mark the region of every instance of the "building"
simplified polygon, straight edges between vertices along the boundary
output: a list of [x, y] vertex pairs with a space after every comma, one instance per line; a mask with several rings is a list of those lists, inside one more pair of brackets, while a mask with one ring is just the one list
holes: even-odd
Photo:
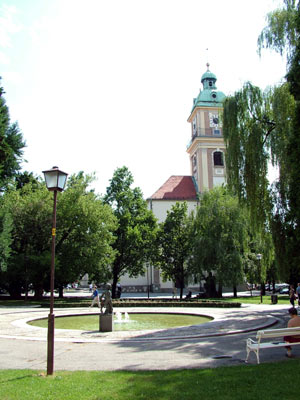
[[191, 139], [187, 149], [190, 159], [191, 174], [197, 183], [198, 191], [201, 193], [214, 187], [225, 183], [226, 178], [225, 171], [225, 159], [224, 155], [225, 147], [222, 132], [221, 111], [222, 113], [222, 103], [225, 98], [225, 94], [217, 90], [216, 83], [217, 79], [215, 75], [209, 71], [209, 64], [207, 64], [207, 70], [202, 76], [201, 81], [203, 88], [195, 99], [191, 113], [188, 119], [191, 125]]

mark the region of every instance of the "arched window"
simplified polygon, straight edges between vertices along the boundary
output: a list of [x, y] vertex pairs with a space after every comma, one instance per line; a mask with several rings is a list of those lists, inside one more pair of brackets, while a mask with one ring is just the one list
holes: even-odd
[[224, 166], [224, 161], [223, 152], [219, 151], [215, 151], [213, 154], [214, 166]]

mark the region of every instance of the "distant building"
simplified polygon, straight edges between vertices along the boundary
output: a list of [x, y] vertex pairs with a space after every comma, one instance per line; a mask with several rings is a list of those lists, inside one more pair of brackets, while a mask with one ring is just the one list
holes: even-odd
[[191, 174], [195, 180], [200, 193], [206, 190], [209, 190], [216, 186], [221, 185], [226, 182], [225, 167], [225, 146], [222, 133], [222, 124], [220, 116], [222, 109], [222, 104], [225, 97], [224, 93], [217, 91], [216, 83], [217, 77], [209, 71], [209, 64], [207, 64], [207, 71], [202, 75], [201, 82], [203, 85], [203, 89], [195, 99], [191, 113], [188, 119], [191, 125], [191, 140], [187, 147], [187, 151], [190, 157]]

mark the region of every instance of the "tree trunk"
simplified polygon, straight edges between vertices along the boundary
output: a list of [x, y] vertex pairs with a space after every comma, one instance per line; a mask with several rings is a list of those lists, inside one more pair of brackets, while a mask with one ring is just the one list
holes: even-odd
[[116, 290], [118, 279], [119, 278], [118, 275], [114, 275], [113, 277], [112, 288], [112, 298], [115, 299], [116, 297]]
[[42, 285], [37, 285], [35, 286], [34, 287], [34, 293], [35, 291], [34, 297], [36, 300], [40, 300], [43, 299], [43, 290], [44, 292]]
[[21, 288], [16, 286], [11, 285], [10, 287], [9, 285], [8, 291], [10, 295], [11, 298], [14, 299], [21, 299], [22, 295], [21, 297]]
[[180, 291], [180, 299], [181, 301], [183, 297], [183, 293], [184, 285], [183, 286], [181, 282]]
[[264, 296], [266, 295], [265, 284], [263, 281], [261, 284], [261, 289], [263, 297]]
[[237, 298], [237, 287], [235, 284], [233, 287], [233, 297], [236, 298]]
[[60, 285], [58, 289], [59, 289], [59, 298], [63, 298], [64, 297], [63, 290], [63, 285]]
[[220, 282], [218, 286], [218, 290], [217, 294], [219, 298], [222, 298], [222, 285]]

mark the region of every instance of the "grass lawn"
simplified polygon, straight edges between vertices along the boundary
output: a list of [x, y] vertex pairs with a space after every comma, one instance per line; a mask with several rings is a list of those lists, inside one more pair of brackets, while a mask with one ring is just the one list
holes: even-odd
[[[230, 297], [224, 297], [223, 296], [222, 301], [235, 302], [237, 301], [242, 303], [255, 304], [260, 304], [260, 296], [241, 296], [236, 298]], [[289, 304], [289, 296], [287, 295], [278, 295], [278, 304]], [[263, 304], [271, 304], [271, 295], [266, 295], [264, 296], [263, 297]]]
[[75, 372], [57, 372], [52, 376], [46, 377], [45, 373], [29, 370], [0, 370], [0, 400], [122, 400], [194, 400], [198, 399], [205, 400], [251, 400], [256, 399], [273, 400], [277, 398], [286, 400], [298, 398], [299, 394], [298, 381], [300, 361], [295, 359], [282, 362], [256, 365], [247, 365], [228, 367], [221, 367], [213, 369], [201, 369], [135, 372], [130, 371], [100, 372], [96, 371], [90, 372], [81, 371]]
[[[3, 299], [2, 300], [0, 296], [0, 306], [32, 306], [49, 305], [49, 298], [45, 298], [39, 301], [31, 299], [26, 302], [23, 300], [17, 300]], [[236, 298], [230, 297], [224, 297], [221, 299], [206, 299], [209, 300], [214, 300], [225, 302], [235, 302], [255, 304], [260, 304], [260, 296], [241, 296]], [[73, 307], [75, 302], [78, 307], [82, 305], [86, 306], [86, 307], [90, 305], [91, 301], [90, 299], [80, 298], [75, 300], [72, 298], [64, 297], [63, 299], [55, 298], [55, 304], [58, 308], [63, 303], [66, 307], [70, 302]], [[278, 295], [278, 304], [289, 304], [289, 297], [286, 295]], [[263, 304], [271, 304], [271, 295], [263, 296]], [[144, 305], [147, 306], [147, 304]]]

